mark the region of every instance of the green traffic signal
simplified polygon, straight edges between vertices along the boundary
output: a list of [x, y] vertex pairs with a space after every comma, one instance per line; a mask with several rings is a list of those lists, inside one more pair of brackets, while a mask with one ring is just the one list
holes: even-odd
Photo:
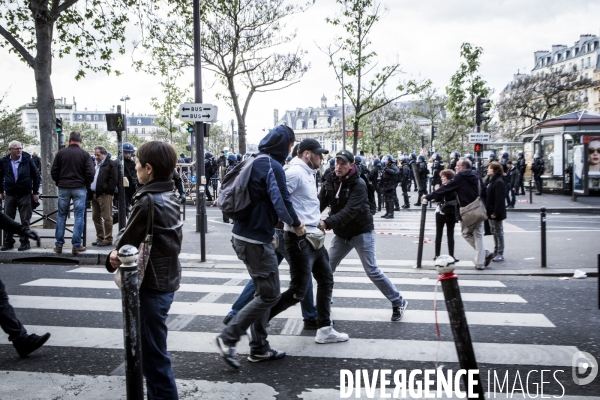
[[193, 124], [188, 124], [187, 129], [188, 133], [192, 133], [194, 132], [194, 128]]
[[63, 124], [62, 118], [56, 118], [56, 133], [61, 134], [63, 130], [63, 127], [62, 122]]

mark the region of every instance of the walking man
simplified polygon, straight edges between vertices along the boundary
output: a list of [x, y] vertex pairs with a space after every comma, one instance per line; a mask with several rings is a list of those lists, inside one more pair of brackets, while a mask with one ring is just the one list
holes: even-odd
[[92, 211], [92, 217], [96, 231], [96, 240], [91, 244], [98, 246], [107, 246], [112, 245], [113, 239], [112, 203], [118, 178], [118, 168], [116, 163], [107, 157], [107, 150], [102, 146], [97, 146], [94, 148], [95, 166], [95, 175], [90, 187], [91, 193], [90, 199]]
[[238, 257], [246, 266], [255, 286], [255, 298], [232, 318], [228, 325], [216, 338], [218, 348], [225, 362], [234, 369], [240, 368], [235, 345], [251, 326], [250, 355], [247, 359], [252, 362], [281, 359], [287, 355], [270, 347], [266, 328], [271, 308], [278, 303], [281, 296], [280, 291], [278, 262], [273, 241], [278, 218], [292, 227], [296, 235], [303, 236], [305, 232], [304, 224], [298, 217], [290, 200], [284, 171], [282, 165], [294, 146], [295, 138], [294, 132], [287, 126], [280, 125], [271, 130], [260, 142], [257, 158], [253, 163], [249, 183], [248, 190], [254, 209], [246, 219], [234, 221], [232, 232], [232, 246]]
[[524, 182], [524, 178], [527, 166], [523, 151], [519, 151], [518, 154], [517, 164], [516, 166], [518, 170], [519, 174], [521, 178], [518, 190], [517, 191], [516, 195], [525, 195]]
[[56, 241], [54, 249], [55, 253], [62, 253], [67, 215], [69, 211], [71, 199], [73, 201], [74, 215], [74, 225], [72, 237], [72, 254], [74, 255], [87, 250], [82, 244], [86, 196], [88, 188], [94, 179], [95, 169], [91, 156], [79, 146], [82, 140], [80, 132], [72, 131], [69, 136], [69, 145], [58, 152], [55, 157], [51, 170], [51, 176], [58, 188], [58, 213], [55, 234]]
[[[14, 219], [18, 208], [22, 226], [29, 228], [30, 222], [32, 215], [32, 202], [37, 202], [39, 199], [39, 194], [40, 176], [39, 171], [29, 154], [23, 151], [22, 144], [16, 140], [9, 143], [9, 154], [1, 159], [0, 166], [0, 199], [5, 201], [5, 213], [9, 218]], [[12, 231], [6, 231], [4, 243], [0, 250], [5, 251], [13, 248], [15, 242]], [[25, 251], [31, 248], [28, 236], [21, 236], [19, 251]]]
[[[314, 139], [305, 139], [300, 144], [298, 150], [298, 156], [292, 159], [286, 172], [286, 182], [291, 201], [299, 217], [305, 223], [306, 235], [297, 235], [289, 224], [284, 224], [285, 250], [289, 259], [291, 280], [288, 290], [283, 292], [278, 302], [271, 310], [269, 319], [273, 318], [281, 312], [303, 300], [306, 295], [312, 273], [318, 284], [316, 302], [318, 325], [315, 341], [321, 344], [348, 341], [348, 335], [334, 330], [330, 319], [332, 293], [334, 281], [327, 250], [324, 246], [324, 233], [317, 228], [321, 215], [319, 200], [317, 194], [315, 172], [320, 166], [323, 155], [329, 153]], [[354, 165], [357, 170], [360, 166]]]
[[366, 183], [360, 178], [354, 165], [354, 155], [345, 149], [336, 154], [336, 163], [335, 172], [324, 184], [319, 195], [321, 213], [329, 206], [330, 214], [326, 219], [319, 222], [318, 229], [327, 230], [333, 229], [335, 235], [332, 240], [328, 251], [331, 268], [334, 272], [344, 257], [354, 248], [357, 252], [367, 275], [382, 293], [392, 304], [393, 310], [391, 320], [398, 321], [402, 318], [408, 304], [384, 273], [378, 268], [375, 253], [375, 241], [373, 217], [370, 211]]
[[[457, 163], [456, 168], [457, 172], [453, 179], [433, 192], [423, 196], [421, 200], [427, 200], [442, 201], [446, 196], [455, 193], [458, 197], [461, 206], [465, 206], [473, 202], [480, 195], [485, 204], [486, 194], [486, 189], [479, 175], [471, 169], [472, 166], [470, 160], [462, 157]], [[462, 235], [465, 239], [475, 250], [475, 256], [474, 260], [476, 269], [483, 270], [491, 262], [494, 257], [494, 253], [488, 251], [485, 247], [483, 239], [484, 235], [484, 220], [470, 226], [466, 226], [461, 222]], [[454, 214], [460, 215], [458, 212]]]

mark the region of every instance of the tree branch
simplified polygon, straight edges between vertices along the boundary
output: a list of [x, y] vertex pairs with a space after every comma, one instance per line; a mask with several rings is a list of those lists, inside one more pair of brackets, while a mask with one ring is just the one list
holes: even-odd
[[34, 58], [16, 38], [2, 26], [0, 24], [0, 33], [14, 48], [23, 58], [29, 66], [33, 68]]
[[77, 3], [78, 0], [65, 0], [63, 3], [56, 8], [53, 7], [53, 10], [51, 10], [51, 13], [56, 16], [56, 19], [58, 19], [58, 16], [64, 11], [76, 3]]

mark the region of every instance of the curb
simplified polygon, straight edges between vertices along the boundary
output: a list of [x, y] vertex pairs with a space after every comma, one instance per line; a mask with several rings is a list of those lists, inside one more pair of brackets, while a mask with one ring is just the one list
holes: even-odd
[[106, 258], [112, 249], [107, 251], [89, 250], [74, 256], [68, 249], [64, 249], [62, 254], [55, 253], [52, 249], [47, 249], [41, 248], [39, 249], [32, 249], [24, 252], [20, 252], [16, 250], [12, 250], [0, 252], [0, 263], [25, 264], [71, 265], [104, 265]]

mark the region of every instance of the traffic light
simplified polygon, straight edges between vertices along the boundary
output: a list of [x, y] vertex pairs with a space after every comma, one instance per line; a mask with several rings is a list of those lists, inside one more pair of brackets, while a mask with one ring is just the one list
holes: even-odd
[[194, 132], [194, 125], [190, 123], [190, 124], [187, 125], [187, 132], [191, 134], [195, 133]]
[[424, 148], [425, 148], [425, 135], [421, 135], [421, 147]]
[[483, 150], [483, 145], [480, 143], [475, 143], [474, 146], [474, 152], [478, 154], [482, 152]]
[[436, 132], [437, 134], [438, 128], [436, 126], [432, 126], [431, 129], [431, 143], [433, 143], [433, 141], [435, 138]]
[[486, 112], [490, 110], [490, 99], [485, 98], [477, 97], [476, 102], [476, 125], [479, 127], [483, 121], [489, 120], [490, 118], [489, 116], [484, 114]]
[[63, 123], [62, 118], [56, 118], [56, 133], [61, 134], [63, 130]]

